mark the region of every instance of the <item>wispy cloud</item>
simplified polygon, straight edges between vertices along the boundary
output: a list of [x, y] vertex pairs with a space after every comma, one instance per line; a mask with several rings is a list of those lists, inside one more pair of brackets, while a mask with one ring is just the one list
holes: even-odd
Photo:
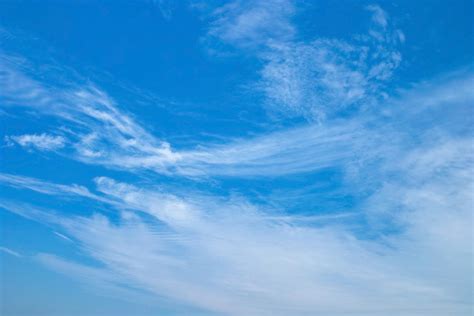
[[[5, 89], [0, 90], [0, 99], [8, 106], [24, 107], [45, 115], [55, 116], [67, 123], [68, 127], [64, 132], [70, 139], [71, 144], [75, 151], [75, 158], [87, 162], [101, 163], [120, 166], [119, 158], [126, 156], [145, 156], [149, 159], [153, 158], [154, 165], [178, 159], [167, 143], [159, 140], [147, 132], [128, 115], [119, 109], [113, 100], [105, 92], [90, 84], [79, 84], [75, 82], [64, 82], [61, 87], [46, 86], [19, 70], [22, 60], [13, 62], [10, 56], [2, 55], [0, 66], [2, 73], [0, 77], [0, 82]], [[53, 138], [47, 135], [27, 135], [22, 138], [8, 138], [26, 146], [34, 143], [42, 148], [51, 148], [58, 149], [64, 145], [64, 138]]]
[[[231, 143], [204, 147], [198, 150], [181, 152], [181, 160], [176, 163], [176, 171], [184, 175], [196, 176], [203, 175], [218, 175], [242, 177], [253, 176], [277, 176], [281, 175], [314, 171], [337, 166], [348, 160], [355, 159], [354, 153], [361, 144], [360, 142], [366, 135], [361, 122], [342, 122], [338, 124], [302, 127], [265, 135], [251, 139], [245, 139]], [[351, 148], [353, 151], [345, 151], [341, 148]]]
[[[146, 189], [104, 178], [97, 178], [98, 190], [112, 198], [120, 200], [129, 211], [138, 212], [135, 216], [123, 216], [115, 224], [103, 215], [95, 214], [89, 217], [61, 215], [29, 206], [3, 203], [4, 207], [23, 216], [56, 226], [79, 242], [84, 253], [99, 261], [107, 270], [94, 270], [106, 284], [117, 285], [124, 284], [167, 298], [225, 314], [302, 314], [312, 312], [342, 313], [349, 310], [359, 314], [399, 313], [401, 308], [418, 311], [420, 315], [442, 314], [447, 310], [458, 313], [469, 311], [469, 281], [462, 277], [470, 270], [469, 234], [472, 223], [466, 220], [473, 199], [468, 195], [472, 180], [458, 172], [458, 154], [452, 154], [454, 160], [444, 159], [443, 168], [448, 171], [439, 177], [439, 165], [413, 182], [412, 178], [390, 181], [369, 200], [365, 210], [369, 216], [386, 212], [405, 227], [401, 232], [382, 239], [370, 240], [359, 239], [340, 225], [317, 227], [269, 218], [262, 208], [239, 199], [216, 200], [188, 195], [181, 197], [150, 188]], [[71, 273], [70, 264], [62, 264], [63, 258], [44, 262], [65, 273]], [[447, 258], [456, 258], [446, 270], [446, 260], [440, 260], [441, 256]], [[432, 156], [433, 149], [419, 153], [416, 157]], [[397, 201], [383, 197], [404, 197], [400, 208]], [[434, 174], [438, 174], [437, 179], [419, 187]], [[73, 263], [73, 266], [85, 271], [92, 268]], [[442, 191], [448, 182], [453, 188], [450, 192]], [[455, 242], [456, 247], [447, 247], [443, 243]], [[399, 214], [390, 210], [394, 207], [401, 209]], [[473, 167], [470, 161], [461, 169]], [[153, 221], [139, 214], [150, 215]]]
[[0, 184], [5, 185], [16, 188], [23, 189], [28, 189], [40, 193], [49, 195], [62, 196], [76, 196], [90, 199], [95, 200], [101, 202], [112, 203], [111, 201], [90, 192], [86, 187], [74, 184], [70, 185], [58, 184], [27, 177], [2, 173], [0, 173]]
[[119, 297], [124, 300], [149, 305], [157, 301], [156, 297], [149, 297], [142, 291], [139, 292], [122, 283], [113, 272], [103, 267], [93, 267], [69, 261], [60, 257], [46, 253], [39, 253], [33, 258], [39, 263], [47, 267], [56, 273], [60, 273], [68, 276], [87, 286], [91, 290], [101, 291], [100, 292], [102, 296]]
[[167, 0], [152, 0], [153, 4], [156, 5], [160, 12], [163, 18], [168, 21], [172, 19], [173, 13], [173, 8], [174, 10], [173, 3], [174, 5], [173, 1]]
[[49, 135], [45, 133], [40, 134], [28, 134], [16, 136], [6, 136], [5, 140], [10, 146], [14, 143], [26, 148], [33, 148], [42, 151], [55, 151], [64, 147], [66, 143], [66, 139], [61, 136]]
[[254, 88], [266, 96], [269, 109], [292, 116], [302, 116], [310, 120], [321, 120], [347, 109], [353, 111], [385, 97], [384, 85], [392, 76], [402, 59], [398, 46], [405, 40], [402, 31], [392, 26], [387, 13], [378, 4], [365, 7], [372, 15], [372, 25], [365, 34], [353, 34], [350, 39], [328, 38], [321, 37], [303, 41], [297, 39], [298, 29], [291, 20], [298, 10], [297, 5], [290, 1], [252, 2], [236, 1], [215, 9], [209, 16], [213, 19], [207, 37], [218, 41], [212, 51], [222, 49], [222, 44], [231, 45], [249, 52], [261, 60], [263, 66], [260, 72], [261, 78]]
[[[367, 109], [364, 115], [313, 124], [220, 144], [203, 144], [196, 148], [174, 150], [168, 142], [155, 138], [129, 116], [118, 109], [116, 102], [96, 87], [76, 87], [76, 91], [59, 90], [55, 93], [63, 95], [62, 106], [53, 113], [49, 112], [50, 106], [39, 106], [40, 102], [30, 102], [36, 99], [29, 99], [28, 104], [34, 104], [49, 115], [59, 115], [68, 125], [70, 145], [76, 151], [66, 154], [72, 158], [83, 162], [103, 165], [112, 168], [131, 170], [150, 170], [163, 174], [193, 177], [218, 176], [252, 177], [257, 176], [275, 176], [314, 171], [330, 168], [361, 164], [373, 160], [396, 149], [378, 135], [389, 133], [394, 145], [411, 139], [396, 129], [400, 121], [405, 121], [405, 128], [411, 128], [407, 122], [413, 122], [424, 115], [437, 115], [438, 120], [459, 119], [453, 114], [442, 113], [444, 109], [442, 105], [448, 103], [466, 108], [465, 102], [471, 102], [474, 97], [471, 87], [473, 79], [469, 73], [463, 72], [448, 77], [436, 83], [415, 86], [411, 91], [401, 92], [401, 98], [389, 98]], [[14, 93], [5, 95], [10, 100], [21, 104], [23, 97]], [[41, 99], [54, 99], [55, 94], [50, 95], [44, 90]], [[311, 91], [310, 87], [303, 87], [303, 91]], [[76, 112], [75, 117], [70, 118], [70, 112]], [[25, 75], [21, 75], [22, 80], [29, 80]], [[326, 94], [331, 90], [324, 88]]]
[[386, 28], [388, 24], [388, 18], [386, 12], [378, 5], [370, 5], [365, 8], [373, 13], [372, 18], [373, 22], [382, 27], [382, 28]]
[[272, 109], [281, 111], [290, 115], [301, 115], [311, 120], [322, 120], [327, 117], [348, 109], [352, 111], [372, 104], [378, 100], [383, 100], [385, 96], [384, 83], [392, 77], [393, 72], [401, 62], [402, 57], [397, 47], [400, 42], [400, 30], [388, 29], [385, 12], [378, 7], [373, 14], [377, 24], [369, 30], [367, 34], [355, 35], [353, 40], [319, 38], [308, 42], [300, 42], [296, 41], [272, 44], [269, 51], [263, 57], [266, 63], [261, 72], [261, 81], [258, 86], [267, 95], [267, 103]]
[[22, 255], [21, 255], [17, 252], [9, 248], [1, 246], [0, 249], [0, 251], [13, 256], [18, 257], [22, 257]]
[[209, 15], [210, 22], [206, 40], [217, 40], [225, 44], [247, 49], [256, 49], [264, 47], [273, 41], [285, 41], [291, 39], [296, 31], [294, 26], [291, 22], [291, 18], [295, 12], [295, 7], [291, 1], [283, 0], [275, 0], [270, 2], [262, 1], [233, 1], [213, 10]]
[[[372, 26], [367, 32], [346, 40], [318, 38], [305, 42], [297, 40], [291, 18], [296, 9], [290, 2], [277, 1], [269, 5], [265, 2], [233, 2], [213, 11], [207, 37], [254, 54], [263, 63], [257, 88], [265, 94], [268, 104], [307, 118], [307, 123], [232, 141], [175, 149], [170, 143], [153, 135], [104, 91], [92, 83], [64, 82], [60, 85], [37, 79], [21, 66], [24, 61], [3, 55], [0, 74], [0, 98], [7, 107], [20, 106], [44, 115], [53, 116], [68, 127], [62, 130], [72, 151], [56, 148], [73, 160], [122, 170], [133, 176], [121, 181], [102, 174], [93, 174], [95, 188], [69, 184], [54, 183], [12, 174], [0, 174], [0, 183], [16, 189], [26, 189], [55, 198], [74, 197], [94, 204], [93, 211], [76, 212], [73, 204], [63, 212], [41, 208], [23, 201], [0, 200], [0, 208], [46, 225], [60, 238], [67, 240], [94, 264], [89, 265], [51, 254], [41, 253], [35, 259], [52, 269], [123, 298], [162, 298], [226, 315], [300, 315], [317, 314], [340, 315], [424, 315], [469, 314], [472, 310], [472, 263], [473, 148], [472, 105], [474, 99], [472, 71], [462, 72], [400, 92], [398, 97], [385, 95], [384, 86], [402, 59], [397, 47], [403, 40], [402, 33], [391, 26], [389, 15], [378, 6], [366, 7], [372, 14]], [[329, 179], [360, 199], [342, 213], [309, 211], [309, 216], [274, 208], [270, 197], [266, 196], [260, 204], [236, 193], [221, 196], [167, 183], [149, 185], [144, 170], [190, 182], [231, 178], [262, 177], [269, 182], [277, 177], [294, 175], [294, 179], [328, 168], [337, 169], [340, 179]], [[359, 109], [336, 120], [332, 115], [352, 107]], [[303, 204], [322, 192], [300, 198]], [[285, 189], [282, 195], [291, 196], [292, 192]], [[14, 254], [7, 248], [0, 248], [4, 252]], [[347, 217], [355, 221], [340, 222]]]
[[[128, 288], [228, 315], [294, 315], [317, 312], [335, 314], [350, 312], [357, 314], [408, 314], [415, 309], [419, 315], [469, 314], [472, 298], [471, 281], [466, 277], [472, 270], [472, 197], [473, 183], [472, 134], [467, 128], [468, 120], [460, 120], [459, 115], [469, 108], [474, 96], [468, 87], [473, 79], [471, 75], [456, 75], [435, 84], [428, 84], [405, 93], [403, 98], [392, 102], [389, 110], [374, 116], [385, 121], [381, 124], [331, 125], [335, 130], [320, 127], [328, 133], [320, 135], [318, 126], [278, 134], [213, 149], [201, 149], [200, 153], [181, 154], [195, 169], [208, 174], [245, 173], [246, 167], [250, 174], [277, 174], [278, 162], [290, 169], [296, 161], [309, 161], [301, 170], [314, 170], [310, 163], [320, 150], [311, 151], [321, 139], [332, 155], [348, 152], [351, 156], [358, 152], [356, 147], [346, 150], [354, 140], [343, 141], [341, 130], [367, 142], [359, 150], [369, 156], [375, 156], [377, 163], [361, 163], [358, 174], [349, 168], [345, 186], [371, 192], [359, 209], [368, 223], [362, 236], [334, 218], [312, 226], [315, 219], [288, 214], [280, 216], [266, 205], [255, 205], [242, 198], [221, 198], [180, 191], [171, 194], [166, 187], [141, 187], [104, 177], [96, 178], [97, 191], [123, 212], [113, 221], [101, 213], [88, 216], [64, 215], [22, 204], [2, 201], [3, 207], [17, 214], [52, 226], [75, 240], [83, 252], [100, 263], [102, 268], [95, 268], [45, 254], [43, 263], [60, 272], [102, 281], [96, 286], [121, 296], [129, 295], [108, 288]], [[7, 176], [5, 182], [37, 191], [41, 181]], [[71, 190], [54, 184], [46, 193], [62, 194]], [[420, 118], [429, 116], [441, 124], [424, 126]], [[208, 167], [196, 162], [196, 156], [209, 158]], [[383, 133], [383, 138], [366, 139], [372, 133]], [[377, 151], [389, 138], [389, 150]], [[275, 167], [265, 169], [264, 161], [275, 162]], [[418, 122], [417, 133], [411, 133], [409, 127]], [[452, 86], [467, 87], [453, 94]], [[86, 194], [72, 190], [74, 194], [93, 199]], [[331, 156], [328, 162], [338, 161]], [[463, 124], [463, 129], [452, 122]]]

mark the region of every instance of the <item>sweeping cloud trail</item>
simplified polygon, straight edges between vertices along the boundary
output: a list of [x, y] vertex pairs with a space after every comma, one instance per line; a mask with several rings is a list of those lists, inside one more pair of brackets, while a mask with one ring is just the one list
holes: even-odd
[[[399, 89], [390, 83], [404, 60], [402, 56], [405, 35], [386, 11], [374, 4], [360, 7], [368, 24], [363, 32], [344, 38], [306, 38], [295, 21], [303, 7], [290, 1], [280, 0], [269, 3], [262, 1], [232, 1], [220, 7], [194, 3], [189, 10], [207, 24], [198, 38], [206, 58], [231, 59], [241, 53], [256, 63], [252, 82], [246, 84], [266, 112], [264, 129], [237, 137], [227, 137], [213, 142], [197, 139], [190, 144], [151, 129], [139, 112], [107, 89], [63, 67], [40, 64], [5, 49], [0, 52], [0, 98], [3, 108], [1, 115], [10, 122], [33, 120], [41, 122], [33, 129], [5, 129], [2, 149], [8, 157], [27, 155], [15, 168], [5, 168], [0, 174], [1, 195], [0, 206], [6, 218], [25, 219], [44, 226], [61, 244], [23, 251], [2, 243], [0, 251], [9, 260], [30, 260], [84, 285], [87, 290], [160, 310], [164, 305], [212, 315], [469, 315], [473, 308], [473, 273], [474, 137], [473, 125], [474, 77], [471, 66]], [[169, 24], [175, 16], [170, 3], [154, 3]]]

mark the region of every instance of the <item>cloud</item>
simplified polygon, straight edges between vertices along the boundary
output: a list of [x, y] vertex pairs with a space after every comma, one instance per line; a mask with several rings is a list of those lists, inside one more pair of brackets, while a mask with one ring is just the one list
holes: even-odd
[[55, 235], [64, 240], [70, 242], [72, 242], [72, 240], [68, 237], [60, 233], [56, 232], [54, 232]]
[[384, 23], [383, 29], [379, 29], [383, 11], [375, 11], [378, 23], [365, 34], [354, 36], [353, 40], [331, 39], [320, 38], [307, 42], [301, 42], [295, 41], [271, 44], [269, 51], [263, 54], [262, 60], [266, 63], [261, 71], [261, 80], [257, 87], [267, 96], [267, 105], [272, 109], [290, 115], [302, 116], [312, 120], [322, 120], [333, 115], [368, 107], [385, 98], [384, 84], [392, 77], [394, 71], [399, 65], [402, 59], [401, 55], [397, 47], [401, 41], [399, 37], [401, 31], [388, 28]]
[[[1, 207], [18, 215], [47, 225], [59, 236], [67, 236], [91, 264], [83, 264], [51, 254], [39, 254], [36, 259], [52, 269], [123, 298], [149, 296], [228, 315], [381, 315], [424, 315], [469, 314], [472, 310], [472, 280], [466, 277], [472, 274], [472, 232], [473, 178], [472, 125], [473, 77], [471, 72], [455, 74], [430, 83], [416, 85], [396, 98], [379, 95], [400, 60], [396, 46], [400, 40], [398, 31], [390, 30], [387, 15], [378, 7], [372, 7], [374, 26], [367, 33], [351, 41], [324, 39], [302, 42], [271, 32], [271, 44], [259, 37], [270, 30], [267, 19], [280, 9], [258, 3], [243, 7], [225, 7], [214, 27], [214, 36], [235, 46], [266, 45], [264, 52], [258, 55], [265, 64], [262, 70], [260, 87], [277, 106], [310, 118], [308, 124], [223, 143], [206, 144], [193, 148], [173, 149], [169, 143], [152, 135], [100, 88], [92, 84], [67, 83], [57, 86], [38, 81], [8, 62], [0, 74], [0, 81], [5, 87], [0, 93], [6, 106], [22, 106], [46, 115], [52, 115], [68, 125], [68, 140], [75, 151], [67, 156], [78, 161], [122, 170], [139, 177], [140, 182], [125, 182], [94, 174], [95, 190], [76, 185], [58, 184], [16, 175], [0, 174], [2, 184], [60, 198], [72, 196], [97, 203], [95, 211], [75, 212], [74, 204], [61, 212], [41, 208], [19, 201], [1, 200]], [[323, 203], [316, 211], [308, 207], [309, 216], [274, 208], [270, 197], [259, 204], [236, 193], [227, 196], [191, 191], [190, 186], [146, 185], [151, 181], [140, 171], [151, 170], [174, 179], [183, 176], [189, 181], [231, 177], [235, 178], [293, 176], [296, 180], [326, 168], [337, 169], [342, 178], [326, 180], [342, 187], [359, 199], [341, 215]], [[364, 110], [337, 120], [330, 114], [355, 105], [369, 105]], [[302, 198], [301, 203], [313, 201], [325, 192], [317, 192]], [[352, 221], [340, 222], [341, 216], [355, 213]], [[282, 199], [292, 197], [291, 189], [285, 189]]]
[[6, 247], [0, 246], [0, 251], [5, 253], [19, 258], [23, 256], [21, 255], [17, 252], [11, 249]]
[[172, 18], [174, 9], [173, 2], [168, 0], [152, 0], [153, 4], [158, 8], [162, 16], [166, 21], [170, 21]]
[[146, 305], [156, 304], [157, 299], [154, 297], [154, 301], [142, 291], [141, 292], [127, 286], [117, 280], [117, 276], [112, 273], [103, 267], [93, 267], [69, 261], [54, 255], [46, 253], [38, 253], [33, 259], [55, 272], [64, 274], [76, 280], [86, 286], [89, 291], [100, 291], [100, 296], [119, 297], [123, 300]]
[[3, 173], [0, 173], [0, 184], [1, 184], [20, 189], [28, 189], [43, 194], [59, 196], [76, 196], [91, 199], [99, 202], [103, 202], [111, 204], [113, 202], [90, 192], [86, 187], [74, 184], [72, 185], [68, 185], [52, 183], [28, 177]]
[[[458, 114], [454, 111], [447, 113], [442, 104], [454, 104], [459, 111], [466, 111], [466, 102], [471, 102], [474, 97], [471, 87], [473, 80], [472, 75], [461, 72], [435, 82], [414, 86], [411, 90], [402, 92], [399, 98], [389, 98], [368, 107], [363, 115], [298, 127], [219, 144], [202, 144], [195, 148], [176, 150], [166, 141], [157, 139], [131, 118], [118, 109], [116, 102], [96, 87], [76, 86], [74, 91], [49, 88], [50, 93], [40, 93], [42, 100], [56, 100], [41, 106], [41, 101], [33, 102], [36, 98], [28, 99], [28, 104], [34, 104], [47, 115], [58, 115], [68, 127], [69, 143], [76, 151], [64, 153], [68, 157], [82, 162], [102, 165], [110, 168], [130, 171], [151, 170], [160, 174], [193, 177], [225, 176], [240, 177], [265, 177], [317, 171], [329, 168], [345, 168], [368, 163], [394, 152], [392, 147], [380, 135], [390, 133], [393, 143], [411, 142], [410, 138], [400, 132], [399, 121], [407, 121], [403, 128], [408, 129], [423, 122], [423, 118], [435, 115], [438, 122], [449, 120], [446, 130], [456, 128], [456, 121], [465, 120], [468, 116]], [[324, 98], [325, 94], [335, 94], [327, 99], [333, 99], [351, 86], [350, 82], [354, 80], [354, 86], [360, 85], [363, 80], [338, 78], [342, 71], [337, 70], [331, 82], [338, 82], [333, 91], [321, 85], [322, 92], [316, 99]], [[6, 95], [10, 101], [22, 105], [23, 96], [14, 93]], [[24, 78], [18, 82], [32, 80], [16, 72], [15, 78]], [[312, 94], [312, 87], [302, 85], [301, 90]], [[357, 93], [348, 93], [347, 99], [358, 99]], [[319, 79], [308, 78], [308, 82], [318, 85]], [[292, 77], [286, 74], [271, 74], [279, 78]], [[48, 111], [58, 104], [63, 104], [52, 113]], [[312, 66], [301, 65], [297, 67], [312, 70]], [[38, 91], [43, 91], [40, 83], [35, 83]], [[301, 99], [311, 100], [310, 94]], [[272, 83], [268, 89], [279, 85]], [[345, 80], [349, 81], [348, 85], [341, 84]], [[55, 95], [62, 95], [57, 101]], [[292, 83], [299, 81], [291, 78]], [[299, 61], [312, 59], [308, 57]], [[293, 57], [297, 60], [298, 53]], [[299, 89], [289, 89], [294, 92]]]
[[[364, 168], [404, 153], [408, 146], [419, 145], [421, 133], [427, 134], [425, 142], [433, 141], [428, 139], [436, 137], [443, 133], [447, 134], [448, 139], [456, 139], [458, 133], [469, 125], [469, 117], [461, 113], [469, 113], [469, 105], [474, 99], [474, 94], [470, 88], [474, 80], [472, 74], [461, 72], [425, 86], [416, 86], [410, 91], [400, 92], [400, 97], [388, 99], [360, 116], [308, 125], [296, 128], [288, 128], [282, 131], [269, 133], [251, 138], [246, 138], [222, 144], [204, 144], [194, 150], [184, 150], [177, 152], [181, 158], [169, 166], [170, 173], [193, 177], [213, 176], [242, 177], [272, 177], [313, 172], [330, 168], [349, 169], [363, 169], [362, 173], [369, 170]], [[438, 126], [434, 127], [429, 123], [436, 119]], [[150, 158], [148, 167], [154, 169]], [[141, 164], [140, 159], [135, 159], [134, 163]], [[443, 132], [439, 130], [442, 124]], [[156, 165], [161, 168], [161, 164]]]
[[[0, 82], [5, 88], [0, 91], [0, 98], [7, 107], [22, 107], [35, 111], [40, 114], [56, 117], [68, 125], [64, 132], [68, 136], [71, 146], [75, 149], [74, 154], [75, 159], [87, 162], [120, 166], [120, 158], [125, 156], [146, 157], [153, 160], [155, 165], [178, 159], [171, 149], [168, 143], [157, 139], [146, 131], [131, 117], [119, 109], [112, 98], [92, 84], [63, 81], [61, 85], [47, 84], [35, 80], [20, 70], [24, 61], [18, 61], [6, 55], [1, 55], [0, 70], [1, 68]], [[22, 137], [9, 137], [8, 140], [18, 142], [26, 146], [44, 146], [36, 148], [59, 150], [65, 143], [64, 137], [43, 135], [26, 135]], [[54, 81], [54, 75], [50, 80]], [[145, 158], [142, 164], [146, 164]]]
[[388, 19], [387, 14], [380, 6], [376, 5], [370, 5], [365, 8], [368, 10], [373, 13], [372, 18], [373, 22], [382, 27], [382, 28], [386, 28], [388, 24]]
[[236, 1], [224, 5], [207, 14], [207, 18], [211, 20], [205, 43], [212, 53], [225, 53], [229, 45], [255, 56], [263, 65], [260, 71], [260, 80], [252, 86], [266, 97], [267, 108], [287, 116], [297, 116], [312, 120], [320, 121], [345, 111], [349, 112], [372, 105], [386, 97], [385, 85], [403, 60], [398, 46], [404, 42], [404, 33], [392, 26], [387, 13], [379, 5], [370, 5], [365, 8], [371, 13], [372, 24], [365, 34], [354, 34], [348, 39], [318, 37], [308, 40], [299, 40], [297, 27], [292, 20], [299, 8], [294, 2], [282, 0], [269, 2], [261, 1], [254, 2]]
[[[357, 147], [362, 145], [360, 142], [366, 135], [361, 122], [349, 122], [341, 121], [340, 124], [301, 127], [273, 133], [249, 139], [244, 139], [225, 144], [202, 147], [197, 150], [180, 152], [181, 160], [176, 163], [176, 172], [183, 175], [198, 176], [215, 175], [241, 177], [268, 176], [276, 176], [315, 171], [337, 166], [343, 163], [356, 158], [353, 153]], [[345, 151], [341, 148], [350, 148], [354, 151]]]
[[322, 119], [329, 114], [364, 101], [368, 99], [370, 83], [362, 67], [366, 66], [361, 58], [365, 52], [360, 50], [356, 47], [337, 41], [317, 40], [309, 44], [295, 43], [280, 45], [274, 45], [274, 49], [267, 57], [267, 62], [261, 72], [261, 81], [258, 86], [264, 93], [267, 99], [267, 105], [272, 109], [291, 115], [297, 114], [302, 115], [310, 119]]
[[256, 49], [273, 41], [285, 41], [291, 39], [295, 32], [295, 28], [291, 22], [291, 18], [295, 12], [294, 4], [290, 1], [284, 0], [275, 0], [271, 1], [236, 1], [230, 2], [212, 11], [208, 17], [211, 21], [207, 35], [207, 43], [211, 40], [216, 39], [226, 44], [232, 45], [240, 48], [251, 49]]
[[[67, 155], [83, 162], [103, 165], [110, 168], [139, 170], [146, 169], [165, 174], [179, 174], [187, 176], [218, 175], [247, 176], [297, 173], [330, 167], [345, 159], [339, 150], [331, 149], [349, 142], [358, 137], [349, 135], [357, 124], [350, 123], [348, 128], [342, 127], [338, 128], [323, 126], [266, 135], [249, 141], [239, 141], [224, 145], [204, 145], [202, 150], [184, 149], [178, 152], [165, 140], [158, 139], [146, 131], [105, 92], [91, 83], [63, 82], [61, 87], [47, 86], [31, 78], [19, 70], [18, 61], [12, 62], [11, 56], [3, 56], [3, 74], [0, 79], [6, 88], [1, 96], [7, 104], [31, 107], [43, 113], [56, 116], [67, 122], [68, 126], [66, 133], [75, 152]], [[400, 55], [395, 48], [398, 42], [394, 31], [387, 26], [387, 30], [380, 32], [378, 23], [370, 32], [351, 42], [334, 39], [318, 39], [308, 42], [298, 42], [291, 35], [295, 29], [290, 20], [295, 11], [294, 5], [287, 1], [277, 1], [269, 5], [265, 2], [233, 2], [213, 10], [209, 36], [237, 46], [262, 45], [255, 53], [264, 65], [260, 72], [261, 79], [254, 87], [266, 96], [267, 106], [290, 115], [301, 115], [308, 119], [321, 121], [337, 113], [373, 105], [385, 97], [382, 87], [400, 61]], [[298, 134], [304, 132], [322, 136], [310, 138], [308, 146], [303, 146]], [[332, 137], [341, 141], [323, 148], [324, 137]], [[373, 15], [382, 13], [372, 8]]]
[[[310, 313], [370, 315], [411, 315], [414, 310], [419, 315], [468, 314], [472, 309], [472, 281], [464, 276], [472, 274], [472, 228], [473, 180], [472, 129], [465, 114], [470, 108], [474, 96], [471, 90], [472, 77], [470, 73], [458, 73], [413, 88], [363, 119], [305, 127], [180, 154], [182, 174], [230, 175], [277, 175], [288, 169], [294, 172], [309, 172], [319, 165], [339, 166], [345, 174], [344, 187], [355, 192], [364, 191], [364, 199], [357, 208], [359, 220], [365, 222], [360, 230], [352, 230], [353, 221], [341, 222], [335, 217], [316, 223], [312, 216], [321, 218], [317, 212], [302, 218], [301, 214], [279, 214], [268, 205], [251, 203], [242, 197], [218, 197], [165, 186], [134, 185], [105, 177], [95, 178], [97, 194], [52, 184], [42, 186], [40, 180], [4, 176], [3, 181], [11, 185], [36, 190], [43, 187], [46, 194], [63, 194], [67, 192], [90, 199], [99, 194], [103, 200], [114, 201], [107, 205], [120, 211], [119, 216], [111, 219], [108, 212], [77, 216], [72, 212], [62, 213], [38, 209], [33, 206], [3, 201], [3, 207], [17, 214], [46, 224], [72, 238], [84, 254], [96, 261], [100, 268], [80, 264], [49, 255], [42, 262], [55, 270], [90, 282], [103, 291], [125, 298], [128, 294], [112, 291], [108, 287], [142, 292], [174, 302], [228, 315], [302, 315]], [[355, 155], [361, 155], [356, 164], [350, 167]], [[424, 122], [436, 120], [436, 125]]]
[[28, 134], [16, 136], [6, 136], [4, 140], [8, 143], [16, 143], [23, 147], [30, 148], [34, 148], [41, 151], [55, 151], [64, 147], [66, 143], [66, 139], [61, 136], [49, 135], [45, 133], [40, 134]]
[[[337, 314], [349, 312], [356, 314], [409, 314], [400, 311], [416, 310], [419, 315], [468, 313], [471, 291], [465, 275], [470, 271], [471, 242], [469, 238], [472, 223], [465, 218], [470, 214], [472, 179], [462, 173], [473, 166], [471, 160], [459, 151], [462, 145], [445, 148], [441, 144], [418, 149], [418, 153], [406, 156], [406, 164], [418, 164], [417, 158], [431, 157], [441, 150], [452, 158], [442, 158], [444, 164], [394, 180], [385, 179], [385, 185], [368, 200], [364, 210], [369, 216], [386, 212], [403, 226], [400, 232], [372, 240], [357, 237], [343, 226], [327, 224], [318, 226], [272, 219], [267, 216], [270, 211], [241, 199], [217, 199], [183, 193], [182, 197], [164, 192], [159, 188], [139, 188], [107, 178], [97, 178], [97, 189], [109, 198], [120, 200], [123, 207], [138, 216], [123, 216], [113, 222], [101, 213], [88, 216], [65, 215], [22, 205], [3, 203], [5, 207], [21, 215], [53, 225], [78, 241], [83, 252], [107, 268], [93, 271], [94, 279], [119, 288], [122, 284], [171, 300], [230, 315], [296, 315], [318, 312]], [[77, 277], [76, 270], [87, 271], [93, 268], [53, 258], [44, 262], [56, 270]], [[403, 164], [391, 167], [402, 172], [407, 166]], [[439, 167], [447, 171], [439, 175]], [[378, 221], [385, 217], [376, 215]]]
[[369, 211], [369, 220], [380, 229], [402, 230], [404, 234], [389, 237], [389, 241], [407, 257], [393, 259], [396, 264], [403, 265], [407, 261], [407, 270], [428, 280], [433, 286], [444, 289], [445, 293], [449, 292], [466, 306], [466, 314], [472, 306], [472, 281], [464, 277], [467, 271], [472, 271], [473, 260], [471, 231], [474, 224], [472, 213], [474, 181], [472, 175], [474, 164], [472, 148], [468, 144], [472, 143], [472, 137], [456, 139], [439, 140], [433, 144], [425, 144], [402, 158], [400, 162], [389, 161], [390, 172], [399, 176], [386, 181], [366, 202], [365, 206]]

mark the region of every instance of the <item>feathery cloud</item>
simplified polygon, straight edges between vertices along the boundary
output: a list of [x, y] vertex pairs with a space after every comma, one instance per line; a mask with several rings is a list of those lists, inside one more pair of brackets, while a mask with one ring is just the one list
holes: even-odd
[[[158, 298], [226, 315], [306, 315], [310, 314], [395, 315], [426, 315], [467, 314], [472, 311], [472, 268], [473, 148], [472, 106], [474, 98], [472, 71], [462, 72], [400, 92], [398, 97], [386, 95], [385, 86], [402, 60], [398, 45], [403, 42], [403, 33], [391, 26], [389, 15], [378, 6], [367, 6], [373, 24], [367, 32], [345, 40], [318, 38], [301, 42], [291, 20], [297, 9], [291, 2], [277, 1], [270, 4], [263, 2], [233, 2], [211, 11], [211, 22], [206, 38], [254, 54], [262, 64], [256, 88], [265, 95], [267, 104], [289, 114], [307, 117], [306, 123], [228, 142], [208, 143], [176, 149], [171, 143], [154, 135], [99, 86], [83, 80], [55, 84], [22, 67], [24, 60], [0, 54], [0, 99], [6, 107], [22, 107], [41, 115], [51, 116], [65, 125], [63, 144], [55, 150], [76, 161], [122, 171], [119, 178], [102, 169], [91, 175], [96, 187], [54, 183], [24, 176], [1, 173], [0, 184], [19, 190], [27, 189], [62, 201], [63, 211], [47, 209], [22, 201], [0, 199], [0, 208], [45, 225], [88, 260], [87, 264], [54, 254], [40, 253], [35, 257], [38, 262], [107, 293], [127, 299]], [[212, 186], [221, 181], [251, 178], [279, 184], [289, 178], [295, 181], [326, 169], [337, 170], [338, 179], [321, 179], [342, 187], [357, 199], [351, 207], [338, 214], [328, 205], [293, 213], [275, 206], [270, 194], [255, 201], [238, 191], [222, 194]], [[203, 191], [165, 181], [159, 183], [144, 170], [160, 174], [159, 179], [205, 183]], [[312, 192], [307, 197], [298, 196], [303, 204], [326, 192]], [[282, 187], [283, 199], [296, 195], [291, 188]], [[28, 135], [25, 146], [33, 146], [31, 138], [51, 135]], [[83, 211], [83, 200], [95, 206]], [[336, 119], [334, 114], [348, 114]]]
[[34, 148], [41, 151], [55, 151], [64, 147], [66, 142], [65, 138], [61, 136], [49, 135], [45, 133], [40, 134], [28, 134], [16, 136], [6, 136], [5, 141], [9, 144], [17, 143], [19, 145], [26, 148]]
[[[215, 9], [209, 14], [210, 23], [207, 35], [207, 43], [211, 40], [217, 40], [225, 44], [246, 49], [263, 49], [269, 42], [276, 41], [283, 41], [290, 40], [295, 33], [295, 27], [291, 22], [291, 18], [295, 12], [294, 4], [290, 1], [286, 0], [275, 0], [270, 2], [262, 1], [233, 1]], [[215, 41], [213, 45], [219, 45]]]

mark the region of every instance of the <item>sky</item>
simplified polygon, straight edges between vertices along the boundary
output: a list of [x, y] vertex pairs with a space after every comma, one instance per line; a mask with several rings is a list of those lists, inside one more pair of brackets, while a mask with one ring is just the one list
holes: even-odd
[[474, 3], [470, 1], [289, 1], [177, 1], [0, 1], [0, 314], [7, 316], [207, 315], [473, 315], [474, 109]]

